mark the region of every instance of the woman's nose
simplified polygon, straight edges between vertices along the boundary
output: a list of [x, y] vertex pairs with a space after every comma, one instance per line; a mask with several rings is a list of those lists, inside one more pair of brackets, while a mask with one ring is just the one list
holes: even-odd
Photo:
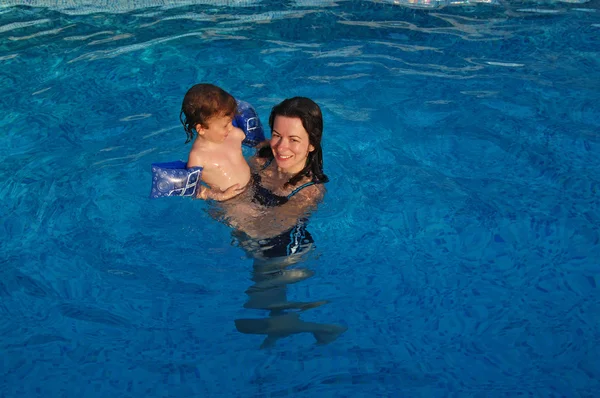
[[281, 149], [285, 149], [289, 146], [288, 145], [286, 141], [286, 140], [280, 138], [276, 143], [277, 148]]

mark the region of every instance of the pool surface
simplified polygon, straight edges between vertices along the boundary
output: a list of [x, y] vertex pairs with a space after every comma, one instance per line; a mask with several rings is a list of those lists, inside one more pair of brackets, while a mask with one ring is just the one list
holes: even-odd
[[[507, 397], [594, 397], [600, 386], [600, 0], [559, 2], [339, 1], [7, 1], [0, 14], [0, 397]], [[308, 96], [322, 106], [325, 122], [323, 144], [328, 193], [307, 226], [317, 245], [302, 262], [259, 271], [206, 202], [182, 198], [150, 199], [151, 163], [185, 159], [190, 148], [178, 117], [185, 90], [199, 82], [212, 82], [253, 105], [266, 126], [271, 107], [288, 96]], [[276, 341], [265, 340], [267, 334], [247, 334], [258, 327], [287, 329]], [[317, 344], [319, 333], [333, 330], [325, 344]], [[277, 317], [270, 316], [273, 307], [286, 309]]]

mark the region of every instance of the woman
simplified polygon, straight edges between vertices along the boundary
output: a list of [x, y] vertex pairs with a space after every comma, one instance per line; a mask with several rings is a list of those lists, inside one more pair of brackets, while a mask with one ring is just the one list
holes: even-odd
[[[263, 258], [286, 257], [300, 252], [311, 245], [313, 240], [305, 228], [307, 214], [315, 208], [324, 195], [325, 189], [323, 184], [329, 180], [323, 172], [323, 163], [321, 143], [323, 122], [321, 110], [315, 102], [306, 97], [295, 97], [286, 100], [273, 107], [269, 120], [272, 136], [268, 144], [259, 149], [256, 155], [250, 159], [252, 178], [248, 190], [232, 199], [222, 202], [226, 218], [236, 231], [235, 235], [242, 247]], [[232, 196], [238, 193], [231, 191]], [[227, 195], [220, 198], [227, 199]]]
[[258, 150], [257, 154], [249, 160], [252, 173], [250, 188], [241, 194], [231, 190], [221, 193], [220, 199], [226, 200], [229, 193], [235, 197], [222, 203], [226, 218], [235, 229], [233, 234], [240, 245], [254, 258], [253, 277], [254, 284], [245, 291], [249, 298], [244, 307], [271, 311], [268, 318], [236, 319], [235, 324], [238, 331], [250, 334], [259, 334], [267, 336], [260, 348], [272, 346], [278, 339], [297, 333], [312, 333], [319, 345], [335, 341], [348, 327], [332, 324], [322, 324], [302, 321], [298, 313], [289, 310], [303, 311], [325, 304], [324, 300], [308, 302], [287, 301], [287, 284], [300, 282], [312, 276], [313, 272], [303, 268], [286, 269], [300, 260], [314, 242], [305, 227], [308, 214], [324, 196], [325, 190], [323, 184], [329, 180], [324, 173], [321, 144], [323, 122], [321, 110], [315, 102], [305, 97], [296, 97], [285, 100], [273, 108], [269, 119], [272, 135], [270, 142]]

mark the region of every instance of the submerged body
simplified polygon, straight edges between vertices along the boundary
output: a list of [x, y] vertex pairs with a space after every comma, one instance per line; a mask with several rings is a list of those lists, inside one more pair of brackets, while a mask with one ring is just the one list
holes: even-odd
[[247, 334], [258, 334], [267, 335], [260, 348], [268, 348], [274, 345], [278, 339], [299, 333], [312, 333], [315, 339], [318, 344], [326, 344], [335, 340], [343, 333], [347, 330], [346, 326], [331, 324], [322, 324], [307, 322], [300, 320], [299, 316], [296, 312], [259, 319], [239, 319], [235, 320], [235, 325], [238, 331]]
[[305, 268], [291, 267], [302, 260], [306, 253], [292, 255], [278, 259], [272, 258], [265, 261], [255, 261], [253, 269], [253, 278], [254, 284], [247, 289], [248, 299], [243, 308], [265, 310], [269, 311], [269, 318], [257, 318], [235, 319], [235, 326], [240, 333], [266, 335], [260, 348], [267, 348], [273, 346], [278, 339], [301, 333], [311, 333], [318, 344], [326, 344], [334, 341], [347, 330], [347, 326], [335, 324], [325, 324], [303, 321], [300, 317], [300, 313], [326, 304], [328, 300], [304, 301], [288, 301], [287, 296], [287, 285], [301, 282], [313, 276], [315, 272]]

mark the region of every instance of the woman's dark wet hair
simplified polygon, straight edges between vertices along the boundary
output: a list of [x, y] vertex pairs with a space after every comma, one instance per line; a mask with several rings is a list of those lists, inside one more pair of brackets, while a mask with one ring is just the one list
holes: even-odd
[[[276, 116], [281, 116], [299, 118], [309, 137], [309, 143], [314, 147], [313, 151], [308, 153], [308, 157], [305, 167], [288, 181], [284, 186], [295, 185], [305, 176], [311, 177], [314, 182], [323, 183], [330, 181], [323, 171], [323, 160], [321, 143], [323, 127], [323, 120], [320, 107], [311, 99], [304, 97], [294, 97], [285, 100], [273, 107], [269, 119], [269, 125], [272, 131]], [[270, 147], [264, 147], [259, 150], [258, 157], [273, 159], [274, 156]]]
[[201, 83], [193, 86], [187, 92], [184, 97], [180, 114], [180, 120], [183, 125], [187, 135], [186, 143], [192, 140], [196, 132], [196, 127], [199, 123], [203, 128], [208, 128], [207, 121], [214, 117], [229, 116], [233, 117], [237, 111], [237, 104], [234, 98], [228, 93], [222, 89], [214, 85]]

